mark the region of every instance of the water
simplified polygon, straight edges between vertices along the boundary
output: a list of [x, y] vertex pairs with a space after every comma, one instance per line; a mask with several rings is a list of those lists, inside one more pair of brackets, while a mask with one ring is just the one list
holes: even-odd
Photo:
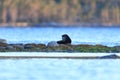
[[120, 69], [119, 71], [120, 63], [119, 65], [120, 60], [86, 60], [81, 60], [63, 59], [25, 59], [21, 60], [21, 59], [19, 60], [0, 60], [0, 80], [119, 80], [120, 78], [119, 73], [120, 75]]
[[0, 28], [0, 38], [6, 39], [8, 42], [9, 43], [42, 43], [46, 44], [51, 41], [54, 41], [61, 40], [61, 35], [64, 34], [68, 34], [71, 38], [73, 42], [71, 43], [74, 44], [101, 44], [111, 46], [120, 45], [120, 28], [107, 28], [101, 27], [103, 28], [99, 28], [93, 27], [95, 28], [85, 27], [87, 28], [79, 27], [65, 27], [59, 28], [61, 27], [56, 28], [52, 27], [41, 28], [33, 27], [35, 28], [28, 27], [30, 28]]
[[[120, 78], [119, 73], [120, 75], [120, 69], [119, 71], [120, 65], [119, 63], [120, 61], [119, 59], [115, 59], [97, 60], [87, 60], [59, 59], [17, 59], [5, 60], [1, 59], [0, 62], [0, 80], [119, 80]], [[72, 44], [100, 44], [112, 46], [116, 45], [120, 45], [120, 28], [91, 28], [87, 27], [87, 28], [80, 27], [74, 28], [75, 27], [65, 28], [67, 27], [63, 28], [56, 28], [50, 27], [52, 28], [46, 27], [48, 28], [0, 28], [0, 38], [6, 39], [8, 42], [9, 43], [33, 43], [31, 42], [38, 43], [42, 43], [46, 44], [50, 41], [56, 41], [61, 39], [61, 35], [66, 33], [67, 34], [71, 37], [72, 41], [73, 41]]]

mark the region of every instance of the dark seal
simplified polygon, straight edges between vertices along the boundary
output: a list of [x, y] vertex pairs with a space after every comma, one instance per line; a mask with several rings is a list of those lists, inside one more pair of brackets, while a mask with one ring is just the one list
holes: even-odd
[[56, 42], [59, 44], [71, 44], [71, 42], [72, 42], [70, 38], [67, 34], [63, 34], [65, 35], [62, 35], [62, 40]]

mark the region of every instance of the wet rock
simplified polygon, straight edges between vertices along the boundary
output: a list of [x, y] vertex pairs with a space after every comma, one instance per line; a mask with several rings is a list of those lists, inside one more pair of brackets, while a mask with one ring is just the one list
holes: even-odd
[[59, 45], [56, 41], [52, 41], [47, 44], [48, 47], [52, 47], [59, 46]]
[[42, 52], [46, 50], [46, 45], [44, 44], [37, 44], [31, 43], [33, 44], [25, 44], [24, 47], [24, 51], [33, 52]]
[[24, 44], [17, 44], [13, 45], [14, 48], [18, 51], [24, 50]]
[[6, 47], [0, 46], [0, 50], [3, 50], [4, 49], [5, 51]]
[[0, 52], [5, 52], [6, 50], [7, 43], [5, 42], [8, 42], [4, 39], [0, 39]]
[[32, 43], [30, 44], [25, 44], [24, 47], [27, 48], [27, 47], [30, 48], [34, 48], [39, 47], [37, 48], [42, 48], [46, 47], [45, 44], [36, 44]]
[[26, 44], [24, 45], [24, 49], [31, 49], [36, 47], [36, 44], [32, 43], [30, 44]]
[[8, 44], [6, 47], [7, 50], [14, 51], [23, 51], [24, 49], [24, 45], [22, 44]]
[[0, 52], [5, 52], [6, 50], [6, 44], [2, 44], [4, 43], [0, 44]]
[[113, 59], [120, 58], [119, 56], [115, 54], [110, 54], [112, 55], [108, 55], [100, 57], [100, 59]]
[[0, 39], [0, 43], [6, 43], [8, 42], [4, 39]]
[[51, 46], [53, 47], [49, 46], [48, 46], [46, 50], [52, 52], [50, 51], [57, 52], [73, 52], [73, 48], [72, 47], [68, 45], [61, 44], [58, 46], [53, 46], [55, 47]]
[[40, 51], [44, 52], [42, 51], [47, 52], [90, 52], [94, 53], [95, 51], [95, 53], [99, 52], [104, 53], [109, 53], [120, 52], [120, 46], [111, 47], [100, 45], [77, 45], [63, 44], [56, 44], [56, 42], [49, 42], [47, 46], [44, 44], [37, 44], [33, 43], [27, 44], [14, 44], [0, 43], [0, 50], [1, 52], [5, 51], [9, 52], [10, 51], [15, 51], [13, 52], [17, 51], [15, 52], [19, 51], [23, 51], [28, 52], [26, 51], [30, 52], [28, 51], [33, 52], [42, 52]]
[[24, 49], [24, 44], [18, 44], [14, 45], [14, 47], [22, 49]]
[[12, 45], [8, 45], [6, 46], [6, 50], [12, 51], [10, 50], [15, 51], [16, 51], [16, 47], [15, 49]]
[[101, 53], [105, 52], [109, 53], [112, 52], [111, 47], [104, 46], [100, 45], [73, 45], [73, 47], [76, 53], [77, 52], [96, 52], [94, 53], [99, 52], [103, 52]]
[[114, 52], [119, 53], [120, 51], [120, 46], [115, 46], [111, 49], [114, 49]]
[[46, 47], [46, 45], [44, 44], [38, 44], [34, 45], [31, 49], [28, 50], [30, 51], [37, 52], [41, 52], [45, 51]]
[[8, 45], [5, 43], [0, 43], [0, 46], [5, 47]]
[[37, 44], [35, 47], [39, 49], [45, 49], [46, 47], [46, 45], [44, 44]]

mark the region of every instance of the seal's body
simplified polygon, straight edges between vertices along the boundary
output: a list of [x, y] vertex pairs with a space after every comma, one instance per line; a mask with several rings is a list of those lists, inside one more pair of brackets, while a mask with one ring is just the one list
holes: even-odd
[[69, 36], [67, 34], [63, 34], [65, 35], [62, 35], [62, 40], [56, 42], [59, 44], [71, 44], [71, 40]]
[[52, 41], [47, 44], [47, 46], [51, 47], [58, 46], [61, 44], [71, 44], [71, 40], [69, 36], [67, 34], [63, 34], [65, 35], [62, 35], [62, 40], [58, 41]]

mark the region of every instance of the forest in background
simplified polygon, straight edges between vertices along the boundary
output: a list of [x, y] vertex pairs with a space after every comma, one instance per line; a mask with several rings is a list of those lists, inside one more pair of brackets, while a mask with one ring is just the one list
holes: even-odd
[[27, 23], [34, 24], [52, 22], [66, 24], [81, 24], [85, 23], [90, 24], [103, 24], [120, 25], [120, 0], [0, 0], [0, 24], [5, 23]]

